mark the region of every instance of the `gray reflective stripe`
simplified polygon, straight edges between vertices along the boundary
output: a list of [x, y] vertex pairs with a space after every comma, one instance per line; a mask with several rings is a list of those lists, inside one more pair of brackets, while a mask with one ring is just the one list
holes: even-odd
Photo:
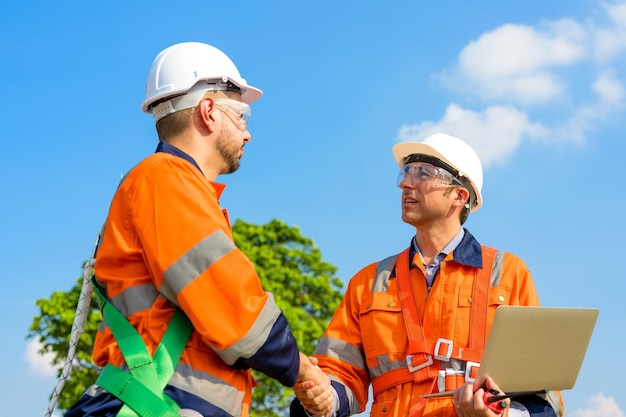
[[179, 363], [173, 375], [168, 384], [197, 396], [223, 410], [233, 417], [240, 417], [244, 396], [244, 392], [238, 390], [224, 381], [217, 378], [205, 372], [195, 370], [188, 364]]
[[268, 293], [269, 296], [262, 310], [253, 325], [241, 339], [225, 350], [214, 350], [226, 364], [231, 365], [235, 363], [240, 357], [249, 358], [255, 354], [265, 343], [277, 319], [280, 315], [281, 311], [276, 305], [272, 294]]
[[[388, 289], [388, 280], [397, 257], [397, 254], [382, 260], [377, 266], [375, 279], [372, 288], [372, 292], [386, 292]], [[398, 368], [407, 367], [406, 362], [401, 362], [389, 361], [386, 355], [382, 355], [377, 358], [378, 366], [369, 369], [372, 380], [373, 379], [385, 373]], [[494, 258], [490, 280], [490, 285], [495, 286], [500, 284], [504, 257], [504, 253], [496, 251]], [[457, 370], [466, 370], [466, 362], [452, 359], [448, 362], [441, 362], [441, 368], [451, 368]]]
[[[244, 392], [239, 391], [234, 387], [219, 379], [205, 372], [195, 370], [188, 364], [179, 363], [173, 375], [167, 384], [182, 390], [193, 394], [223, 410], [230, 415], [236, 417], [240, 417], [244, 396]], [[106, 391], [102, 388], [96, 385], [92, 385], [88, 389], [85, 394], [94, 397], [99, 394]], [[122, 364], [121, 369], [128, 371], [128, 367]]]
[[493, 286], [499, 285], [502, 272], [504, 253], [497, 251], [494, 257], [490, 285]]
[[316, 350], [316, 354], [321, 354], [338, 359], [343, 362], [350, 364], [363, 370], [366, 370], [366, 362], [364, 354], [362, 350], [344, 341], [335, 338], [327, 337], [323, 337], [320, 342]]
[[[316, 350], [316, 354], [321, 354], [335, 358], [352, 365], [362, 370], [367, 369], [365, 358], [363, 351], [360, 349], [339, 339], [327, 337], [323, 337], [320, 342]], [[341, 381], [331, 375], [328, 375], [330, 379], [338, 382], [345, 387], [347, 397], [349, 402], [350, 414], [356, 414], [360, 412], [360, 407], [357, 399], [353, 392]]]
[[383, 354], [376, 357], [378, 365], [369, 369], [371, 380], [379, 376], [395, 369], [408, 367], [406, 361], [390, 361], [387, 354]]
[[398, 255], [393, 255], [379, 262], [376, 269], [376, 277], [373, 283], [371, 291], [372, 293], [379, 292], [388, 292], [388, 282], [393, 266], [394, 265]]
[[[372, 293], [379, 292], [388, 292], [388, 281], [395, 263], [399, 255], [392, 255], [379, 262], [376, 268], [376, 276], [373, 283], [371, 291]], [[388, 356], [384, 354], [377, 357], [377, 366], [369, 368], [369, 373], [372, 380], [381, 375], [392, 370], [405, 367], [406, 369], [407, 365], [405, 361], [389, 361]]]
[[326, 374], [330, 379], [337, 382], [343, 386], [344, 386], [348, 400], [350, 412], [350, 415], [360, 413], [360, 407], [358, 401], [356, 397], [349, 387], [344, 384], [341, 380], [330, 374]]
[[[398, 255], [393, 255], [379, 262], [376, 269], [376, 276], [372, 286], [371, 292], [387, 292], [388, 288], [388, 281], [392, 270]], [[504, 253], [497, 251], [494, 257], [490, 284], [493, 286], [499, 285], [501, 277], [504, 257]]]
[[235, 245], [222, 230], [217, 230], [199, 242], [167, 269], [164, 273], [164, 279], [160, 291], [168, 300], [175, 302], [180, 291], [214, 263], [230, 252], [235, 249]]
[[[128, 288], [121, 293], [110, 300], [111, 303], [123, 316], [128, 318], [131, 315], [138, 312], [143, 311], [151, 307], [159, 296], [153, 284], [149, 283]], [[104, 331], [108, 326], [105, 318], [103, 317], [98, 331]]]
[[128, 317], [133, 314], [150, 308], [154, 303], [158, 297], [158, 293], [152, 283], [129, 287], [118, 295], [112, 298], [110, 301], [116, 309], [126, 317]]

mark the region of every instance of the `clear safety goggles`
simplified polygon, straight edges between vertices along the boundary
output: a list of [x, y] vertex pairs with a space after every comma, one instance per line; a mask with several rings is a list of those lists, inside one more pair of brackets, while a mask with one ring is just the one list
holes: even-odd
[[397, 183], [398, 187], [409, 175], [413, 184], [417, 184], [423, 182], [432, 182], [433, 184], [445, 186], [454, 185], [463, 186], [459, 179], [445, 169], [426, 162], [413, 162], [402, 167], [398, 176]]
[[240, 130], [245, 131], [247, 128], [251, 114], [251, 106], [248, 104], [237, 100], [229, 99], [215, 99], [214, 102], [216, 107], [224, 112], [235, 124]]

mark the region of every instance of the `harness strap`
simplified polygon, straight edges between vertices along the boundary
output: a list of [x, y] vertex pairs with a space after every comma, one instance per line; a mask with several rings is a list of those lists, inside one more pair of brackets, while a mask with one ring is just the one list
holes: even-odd
[[180, 417], [175, 404], [171, 405], [166, 402], [158, 395], [152, 391], [136, 378], [120, 369], [112, 365], [108, 364], [103, 371], [96, 383], [120, 400], [125, 403], [116, 416], [121, 417], [139, 416], [144, 417]]
[[407, 356], [407, 366], [391, 370], [375, 378], [372, 382], [374, 396], [392, 387], [411, 381], [419, 383], [429, 379], [437, 379], [441, 375], [439, 371], [441, 360], [457, 359], [468, 362], [468, 368], [463, 376], [449, 374], [455, 381], [449, 381], [444, 374], [444, 384], [446, 388], [475, 376], [475, 368], [480, 360], [485, 346], [487, 324], [488, 296], [494, 259], [496, 254], [494, 249], [483, 246], [483, 268], [477, 268], [475, 274], [470, 315], [470, 343], [468, 348], [461, 348], [453, 345], [452, 341], [441, 339], [435, 342], [425, 340], [422, 323], [415, 301], [415, 297], [410, 282], [409, 247], [399, 254], [396, 263], [396, 274], [398, 290], [409, 341], [408, 352], [413, 353]]
[[136, 330], [128, 321], [101, 293], [94, 276], [92, 275], [92, 285], [97, 296], [104, 316], [117, 342], [130, 373], [125, 372], [111, 365], [107, 365], [96, 382], [100, 386], [121, 400], [125, 404], [117, 415], [121, 417], [134, 417], [138, 415], [142, 417], [179, 416], [178, 412], [179, 406], [169, 397], [164, 393], [164, 389], [172, 375], [181, 356], [185, 346], [191, 335], [193, 328], [190, 321], [181, 310], [176, 309], [165, 333], [153, 356], [150, 355], [143, 340]]
[[418, 357], [420, 361], [417, 369], [413, 368], [412, 377], [416, 382], [420, 382], [426, 379], [437, 376], [438, 371], [433, 368], [438, 368], [434, 363], [432, 357], [428, 355], [434, 351], [432, 350], [419, 349], [418, 345], [423, 344], [425, 340], [424, 332], [422, 322], [416, 303], [416, 298], [410, 280], [410, 272], [409, 247], [399, 254], [396, 264], [396, 271], [397, 285], [408, 338], [408, 345], [407, 352], [414, 355], [407, 360], [407, 372], [412, 365], [413, 357]]
[[477, 349], [481, 351], [481, 356], [486, 344], [487, 330], [487, 321], [489, 301], [488, 295], [494, 261], [497, 251], [493, 248], [482, 246], [481, 248], [483, 256], [483, 268], [477, 268], [474, 282], [471, 306], [471, 325], [469, 337], [469, 347], [473, 349]]

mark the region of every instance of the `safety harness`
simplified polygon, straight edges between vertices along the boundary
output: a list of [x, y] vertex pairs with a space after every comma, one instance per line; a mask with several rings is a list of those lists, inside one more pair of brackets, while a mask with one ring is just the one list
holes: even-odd
[[123, 417], [181, 417], [178, 412], [180, 408], [163, 390], [172, 376], [186, 344], [190, 337], [193, 329], [192, 324], [183, 312], [177, 308], [160, 343], [153, 356], [150, 355], [143, 340], [137, 331], [128, 321], [109, 301], [101, 292], [94, 274], [91, 275], [91, 282], [104, 318], [112, 332], [127, 365], [129, 373], [110, 364], [106, 366], [95, 383], [125, 403], [116, 416]]
[[[397, 286], [408, 337], [408, 345], [406, 361], [407, 366], [390, 370], [373, 379], [372, 384], [374, 397], [392, 387], [411, 381], [418, 383], [433, 379], [432, 392], [436, 388], [438, 392], [452, 390], [466, 382], [474, 382], [485, 345], [487, 326], [488, 298], [493, 266], [497, 251], [492, 248], [481, 246], [483, 254], [483, 268], [476, 268], [471, 302], [469, 344], [468, 348], [455, 346], [451, 340], [440, 338], [436, 341], [425, 340], [424, 331], [410, 280], [409, 248], [400, 253], [395, 264]], [[441, 362], [451, 360], [463, 361], [467, 364], [465, 371], [457, 370], [451, 368], [441, 369]]]

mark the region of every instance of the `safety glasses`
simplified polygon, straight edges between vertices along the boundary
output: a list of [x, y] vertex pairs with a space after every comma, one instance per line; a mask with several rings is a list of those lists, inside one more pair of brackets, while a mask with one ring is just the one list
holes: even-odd
[[238, 128], [243, 131], [247, 130], [247, 128], [251, 114], [251, 105], [232, 99], [215, 99], [214, 102], [216, 107], [229, 116], [229, 117]]
[[434, 184], [446, 186], [453, 185], [457, 185], [462, 186], [462, 184], [456, 177], [446, 170], [429, 163], [421, 162], [415, 162], [406, 165], [402, 168], [398, 176], [397, 183], [398, 187], [409, 175], [413, 184], [417, 184], [423, 182], [431, 182]]

